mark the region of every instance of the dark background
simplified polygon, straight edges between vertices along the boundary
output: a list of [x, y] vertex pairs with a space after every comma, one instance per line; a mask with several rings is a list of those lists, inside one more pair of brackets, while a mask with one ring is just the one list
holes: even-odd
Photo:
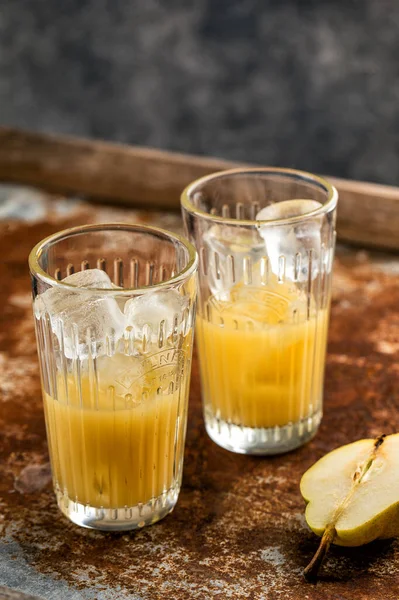
[[195, 0], [1, 0], [0, 5], [0, 123], [40, 130], [67, 133], [267, 164], [298, 167], [332, 175], [399, 184], [399, 0]]

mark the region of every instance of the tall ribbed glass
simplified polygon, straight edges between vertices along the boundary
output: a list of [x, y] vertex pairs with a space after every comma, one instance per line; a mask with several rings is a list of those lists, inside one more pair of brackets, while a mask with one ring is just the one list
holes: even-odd
[[39, 243], [31, 252], [29, 261], [32, 278], [34, 312], [47, 434], [55, 492], [60, 510], [74, 522], [82, 526], [106, 530], [127, 530], [154, 523], [169, 513], [176, 503], [181, 485], [196, 299], [197, 255], [192, 245], [179, 236], [151, 227], [122, 224], [81, 226], [58, 233]]
[[200, 256], [199, 277], [199, 304], [197, 320], [197, 341], [200, 363], [205, 424], [209, 436], [222, 447], [236, 452], [252, 454], [276, 454], [296, 448], [311, 438], [316, 432], [322, 416], [323, 384], [330, 297], [331, 277], [335, 240], [336, 190], [326, 181], [310, 174], [286, 169], [267, 168], [235, 170], [217, 173], [203, 178], [191, 184], [182, 194], [182, 208], [186, 234], [195, 245]]

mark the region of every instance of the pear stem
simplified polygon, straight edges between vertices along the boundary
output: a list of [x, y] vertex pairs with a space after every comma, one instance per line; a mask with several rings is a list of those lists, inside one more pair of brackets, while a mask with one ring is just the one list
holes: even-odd
[[311, 561], [308, 565], [304, 570], [304, 576], [307, 582], [316, 582], [319, 570], [330, 547], [330, 546], [334, 539], [336, 532], [334, 526], [328, 525], [324, 532], [319, 546], [316, 552]]
[[339, 519], [350, 502], [358, 486], [359, 486], [367, 472], [370, 470], [377, 455], [378, 450], [384, 441], [386, 434], [383, 434], [375, 439], [371, 453], [367, 459], [355, 472], [352, 477], [353, 483], [347, 495], [337, 507], [330, 521], [327, 525], [325, 529], [319, 546], [312, 560], [304, 570], [304, 576], [307, 582], [316, 582], [319, 570], [326, 555], [336, 535], [336, 525]]

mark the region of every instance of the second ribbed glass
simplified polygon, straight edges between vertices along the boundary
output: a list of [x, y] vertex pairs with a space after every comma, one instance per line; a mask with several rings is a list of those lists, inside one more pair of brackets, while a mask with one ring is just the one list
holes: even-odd
[[292, 170], [268, 168], [227, 171], [205, 177], [191, 184], [182, 195], [182, 207], [186, 233], [195, 245], [200, 256], [199, 279], [199, 307], [197, 321], [197, 341], [200, 363], [205, 424], [209, 436], [221, 446], [236, 452], [258, 454], [275, 454], [293, 449], [310, 439], [316, 432], [322, 416], [323, 382], [330, 298], [331, 271], [334, 251], [336, 191], [328, 182], [310, 174]]
[[193, 247], [184, 239], [159, 229], [142, 226], [112, 224], [87, 226], [58, 233], [38, 244], [33, 250], [29, 259], [32, 276], [35, 320], [48, 442], [55, 490], [60, 510], [78, 525], [105, 530], [127, 530], [154, 523], [172, 510], [177, 500], [181, 483], [191, 363], [193, 326], [195, 313], [197, 256]]

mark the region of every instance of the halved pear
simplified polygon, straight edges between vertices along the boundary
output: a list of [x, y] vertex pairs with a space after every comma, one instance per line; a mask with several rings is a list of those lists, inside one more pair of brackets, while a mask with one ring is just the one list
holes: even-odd
[[321, 562], [331, 543], [346, 546], [359, 546], [370, 542], [378, 538], [387, 538], [399, 536], [399, 433], [374, 439], [364, 439], [341, 447], [329, 453], [313, 465], [302, 477], [300, 487], [302, 495], [307, 502], [306, 513], [306, 520], [312, 531], [323, 538], [318, 554], [305, 571], [305, 575], [310, 575], [319, 568]]

